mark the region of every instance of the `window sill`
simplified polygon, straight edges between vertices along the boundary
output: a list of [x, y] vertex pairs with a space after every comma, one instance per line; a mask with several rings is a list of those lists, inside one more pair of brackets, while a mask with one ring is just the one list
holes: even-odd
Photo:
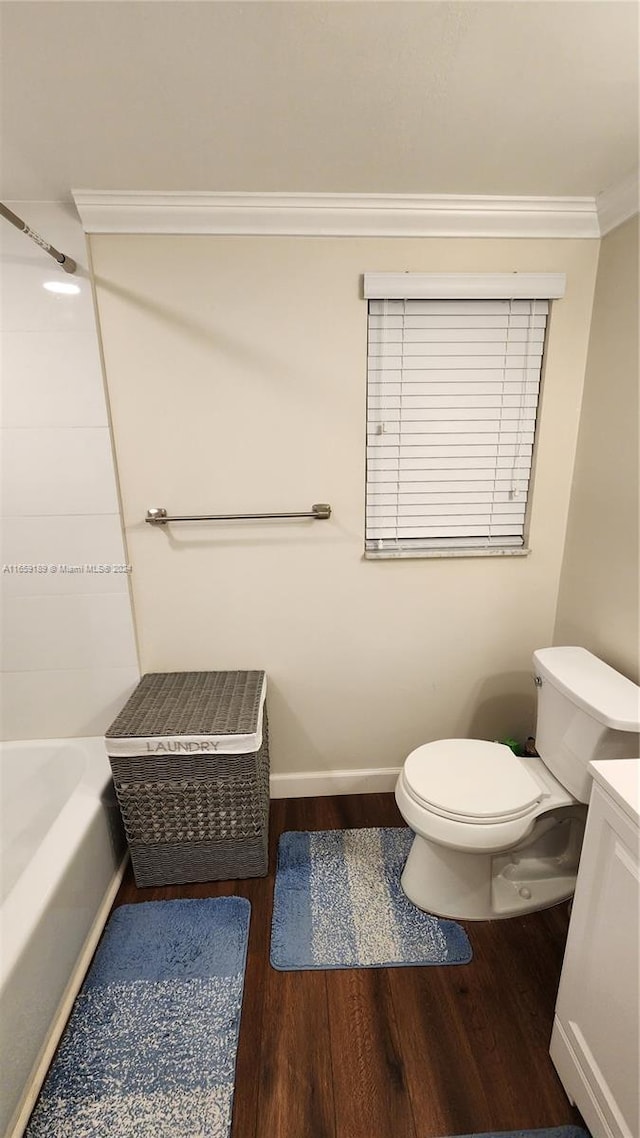
[[368, 550], [364, 552], [364, 560], [429, 559], [493, 557], [527, 557], [531, 552], [530, 548], [522, 547], [515, 548], [457, 549], [407, 550], [384, 550], [378, 551]]

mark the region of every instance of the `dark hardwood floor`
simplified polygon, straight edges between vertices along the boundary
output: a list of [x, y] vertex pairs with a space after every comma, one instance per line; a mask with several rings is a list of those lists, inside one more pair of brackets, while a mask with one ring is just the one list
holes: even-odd
[[568, 921], [567, 905], [513, 920], [466, 924], [474, 954], [471, 964], [461, 966], [295, 972], [276, 972], [269, 965], [269, 941], [277, 839], [283, 830], [324, 829], [403, 824], [391, 794], [272, 801], [269, 876], [261, 879], [156, 888], [137, 889], [129, 869], [115, 905], [150, 900], [235, 894], [248, 898], [253, 906], [238, 1055], [232, 1138], [425, 1138], [583, 1123], [569, 1104], [547, 1053]]

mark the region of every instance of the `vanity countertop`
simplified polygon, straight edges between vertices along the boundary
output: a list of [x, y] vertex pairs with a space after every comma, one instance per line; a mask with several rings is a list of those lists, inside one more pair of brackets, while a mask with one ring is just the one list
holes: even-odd
[[620, 807], [631, 819], [637, 826], [640, 822], [640, 759], [630, 759], [600, 760], [589, 763], [589, 769], [595, 781], [603, 787]]

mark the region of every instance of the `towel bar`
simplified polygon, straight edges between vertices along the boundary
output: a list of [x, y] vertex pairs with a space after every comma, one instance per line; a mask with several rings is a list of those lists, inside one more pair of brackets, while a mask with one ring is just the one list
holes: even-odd
[[149, 508], [145, 518], [145, 522], [153, 525], [164, 525], [170, 522], [199, 521], [257, 520], [272, 519], [285, 519], [308, 518], [319, 520], [329, 519], [331, 515], [331, 505], [324, 503], [317, 503], [312, 506], [310, 511], [304, 512], [260, 513], [234, 514], [196, 515], [183, 515], [169, 516], [164, 508]]

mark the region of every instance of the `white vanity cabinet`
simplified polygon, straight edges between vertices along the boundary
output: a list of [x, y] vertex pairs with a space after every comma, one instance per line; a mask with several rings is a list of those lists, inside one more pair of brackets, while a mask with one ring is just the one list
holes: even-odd
[[639, 838], [640, 760], [613, 760], [589, 765], [594, 780], [557, 1001], [550, 1054], [568, 1096], [577, 1106], [594, 1138], [640, 1138], [639, 1004]]

